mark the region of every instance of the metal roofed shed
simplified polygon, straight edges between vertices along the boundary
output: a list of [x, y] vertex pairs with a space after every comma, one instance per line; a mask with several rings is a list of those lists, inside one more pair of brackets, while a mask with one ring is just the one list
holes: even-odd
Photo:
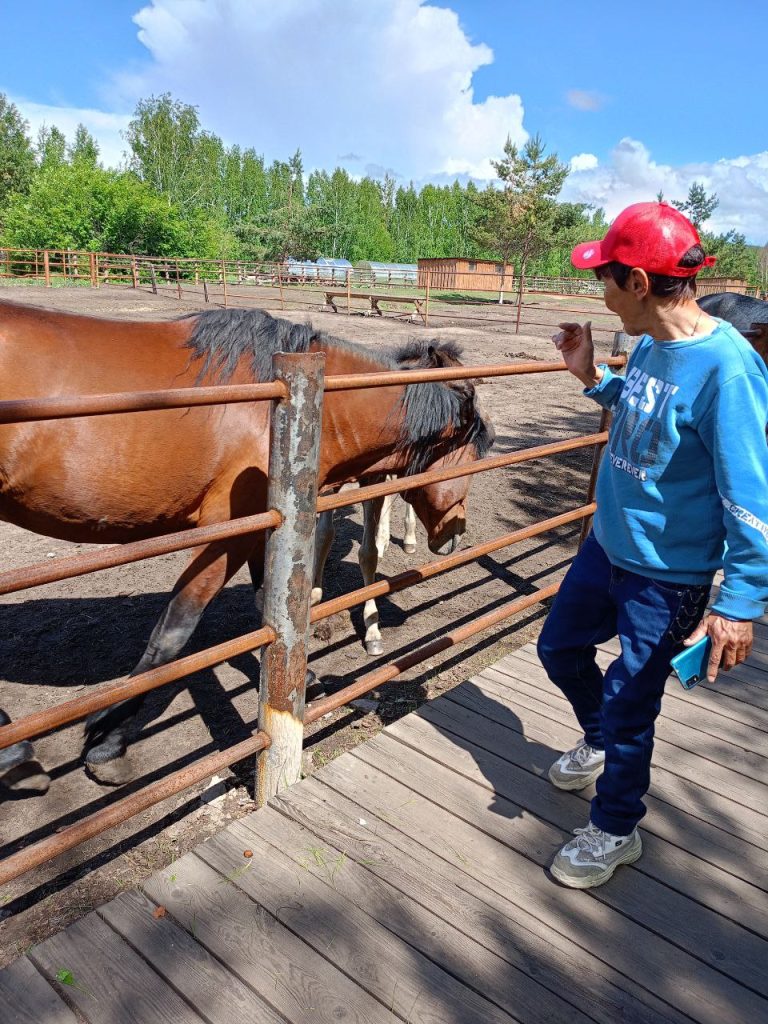
[[371, 274], [372, 282], [377, 285], [382, 284], [406, 284], [413, 285], [417, 284], [418, 268], [416, 264], [378, 262], [374, 261], [358, 261], [355, 266], [358, 270], [366, 271]]

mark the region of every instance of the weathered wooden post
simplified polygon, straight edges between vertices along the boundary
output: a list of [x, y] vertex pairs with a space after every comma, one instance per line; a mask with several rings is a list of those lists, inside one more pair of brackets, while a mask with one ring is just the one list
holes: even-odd
[[50, 264], [50, 258], [48, 250], [44, 250], [44, 271], [45, 283], [46, 287], [51, 287]]
[[228, 305], [227, 272], [225, 260], [221, 259], [221, 268], [223, 287], [223, 304], [226, 309]]
[[98, 288], [98, 275], [96, 257], [94, 252], [89, 253], [89, 258], [90, 280], [92, 288]]
[[157, 281], [156, 271], [154, 265], [150, 263], [149, 265], [149, 269], [151, 281], [151, 285], [153, 294], [158, 294]]
[[[597, 444], [593, 451], [593, 459], [587, 491], [586, 505], [594, 502], [596, 487], [597, 477], [605, 445]], [[621, 331], [616, 331], [614, 337], [611, 356], [627, 355], [632, 345], [632, 337]], [[592, 523], [592, 515], [582, 519], [581, 531], [579, 541], [579, 549], [588, 536]], [[609, 429], [612, 417], [611, 412], [604, 408], [601, 412], [599, 431], [603, 432]]]
[[282, 525], [269, 533], [266, 545], [263, 623], [274, 628], [277, 639], [267, 646], [262, 656], [258, 728], [270, 736], [272, 745], [258, 756], [256, 791], [258, 806], [263, 806], [272, 795], [298, 781], [301, 771], [310, 607], [314, 558], [316, 510], [325, 358], [323, 353], [295, 354], [277, 353], [273, 358], [273, 377], [287, 385], [288, 397], [274, 404], [271, 420], [270, 459], [267, 507], [279, 510], [284, 518]]
[[139, 280], [137, 260], [135, 256], [131, 259], [131, 267], [132, 285], [133, 289], [138, 289], [139, 284]]
[[425, 299], [425, 303], [424, 326], [427, 327], [428, 325], [429, 307], [432, 275], [432, 271], [430, 267], [426, 273]]

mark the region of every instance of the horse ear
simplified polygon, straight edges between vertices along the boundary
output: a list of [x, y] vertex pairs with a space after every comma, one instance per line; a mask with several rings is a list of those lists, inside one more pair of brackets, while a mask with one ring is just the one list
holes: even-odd
[[429, 345], [427, 349], [427, 361], [428, 367], [439, 367], [441, 364], [438, 351], [433, 345]]

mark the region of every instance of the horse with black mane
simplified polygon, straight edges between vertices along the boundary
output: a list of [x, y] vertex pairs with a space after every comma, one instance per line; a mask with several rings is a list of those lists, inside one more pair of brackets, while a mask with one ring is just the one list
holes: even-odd
[[[81, 543], [121, 543], [255, 514], [267, 508], [270, 402], [258, 402], [0, 425], [0, 519], [44, 535]], [[255, 309], [209, 310], [165, 322], [117, 321], [51, 311], [0, 300], [0, 397], [10, 399], [183, 388], [221, 383], [243, 384], [270, 380], [273, 353], [325, 352], [327, 375], [398, 369], [398, 352], [383, 354], [330, 336], [306, 324], [295, 324]], [[492, 427], [479, 410], [473, 385], [468, 380], [326, 393], [324, 404], [319, 476], [319, 487], [335, 487], [369, 474], [416, 474], [438, 461], [470, 461], [485, 455], [494, 439]], [[255, 588], [263, 582], [264, 532], [211, 543], [193, 550], [132, 676], [175, 659], [199, 623], [202, 612], [244, 563], [248, 564]], [[86, 723], [85, 764], [100, 781], [125, 782], [125, 756], [132, 723], [145, 698], [138, 697], [93, 714]], [[434, 552], [448, 552], [464, 529], [467, 477], [459, 484], [426, 486], [409, 494]], [[457, 349], [424, 341], [407, 351], [413, 366], [438, 367], [455, 364]], [[0, 778], [18, 755], [18, 746], [0, 753]]]
[[722, 292], [703, 296], [697, 300], [698, 306], [711, 316], [717, 317], [730, 323], [747, 338], [768, 364], [768, 302], [738, 293]]

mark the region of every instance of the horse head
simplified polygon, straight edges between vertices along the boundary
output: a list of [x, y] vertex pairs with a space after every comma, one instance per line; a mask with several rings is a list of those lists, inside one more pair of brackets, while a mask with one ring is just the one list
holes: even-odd
[[[436, 384], [409, 386], [409, 390], [426, 389], [416, 393], [435, 401], [437, 395], [447, 393], [451, 414], [444, 423], [437, 444], [414, 452], [408, 467], [408, 473], [422, 472], [427, 469], [439, 469], [473, 462], [485, 456], [495, 440], [494, 428], [478, 397], [475, 382], [465, 379]], [[403, 496], [411, 504], [427, 532], [429, 549], [436, 554], [447, 554], [455, 551], [466, 528], [466, 502], [472, 477], [462, 477], [428, 484], [405, 492]], [[397, 355], [397, 364], [414, 369], [445, 368], [462, 365], [460, 360], [461, 350], [453, 343], [433, 342], [429, 344], [418, 343], [408, 346]]]

